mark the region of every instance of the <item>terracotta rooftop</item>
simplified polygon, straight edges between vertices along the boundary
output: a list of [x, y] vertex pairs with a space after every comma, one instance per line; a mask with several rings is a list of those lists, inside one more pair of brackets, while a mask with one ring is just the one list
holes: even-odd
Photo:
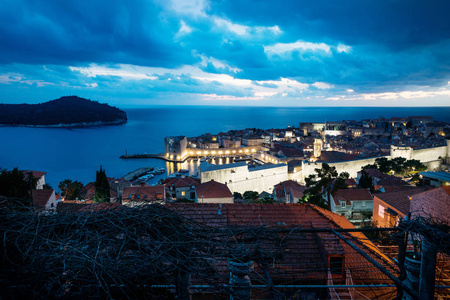
[[302, 150], [291, 147], [284, 147], [278, 150], [284, 154], [284, 156], [289, 157], [303, 157], [304, 155], [303, 151]]
[[[353, 249], [331, 232], [306, 233], [295, 231], [295, 228], [307, 229], [322, 228], [355, 228], [352, 224], [343, 217], [333, 213], [308, 204], [183, 204], [179, 203], [167, 205], [167, 207], [178, 212], [183, 216], [212, 227], [234, 229], [255, 228], [271, 228], [271, 230], [288, 230], [283, 233], [275, 233], [275, 239], [271, 238], [266, 241], [262, 235], [257, 247], [261, 251], [272, 251], [276, 245], [283, 245], [280, 249], [280, 258], [276, 258], [270, 263], [272, 280], [279, 283], [294, 282], [312, 283], [316, 284], [322, 280], [326, 280], [327, 268], [326, 256], [331, 255], [345, 257], [345, 267], [350, 269], [355, 284], [362, 283], [375, 283], [387, 282], [387, 278], [378, 270]], [[395, 265], [361, 233], [345, 234], [365, 252], [392, 272], [397, 273]], [[250, 274], [252, 281], [259, 280]], [[225, 269], [227, 262], [222, 262]]]
[[413, 195], [418, 194], [426, 190], [426, 188], [422, 187], [415, 187], [417, 188], [412, 188], [404, 190], [396, 191], [381, 193], [374, 194], [374, 196], [380, 199], [389, 205], [393, 207], [401, 212], [406, 215], [410, 210], [411, 201], [410, 199]]
[[197, 199], [198, 199], [205, 198], [203, 199], [212, 198], [226, 198], [233, 197], [233, 196], [226, 184], [223, 184], [212, 180], [208, 182], [206, 182], [196, 186]]
[[[376, 169], [367, 169], [365, 170], [368, 175], [369, 176], [371, 177], [382, 178], [384, 174], [378, 170]], [[362, 171], [358, 171], [358, 175], [360, 173], [362, 173]]]
[[339, 200], [342, 201], [346, 201], [346, 205], [351, 205], [351, 201], [368, 201], [373, 200], [373, 198], [371, 194], [368, 190], [364, 189], [338, 189], [333, 196], [334, 201], [336, 205], [339, 205]]
[[185, 187], [189, 187], [193, 185], [197, 185], [200, 184], [200, 180], [199, 179], [195, 179], [188, 177], [184, 177], [186, 178], [169, 178], [161, 183], [165, 184], [167, 186], [173, 186], [176, 188]]
[[22, 170], [22, 172], [24, 175], [24, 179], [27, 179], [28, 177], [28, 173], [31, 172], [34, 178], [40, 178], [48, 173], [40, 171], [25, 170]]
[[38, 190], [33, 190], [33, 204], [35, 208], [40, 209], [44, 209], [47, 203], [54, 192], [54, 190], [52, 189], [42, 189]]
[[412, 216], [416, 216], [420, 215], [424, 217], [431, 217], [439, 219], [449, 224], [450, 224], [450, 186], [446, 186], [429, 190], [413, 195], [411, 201], [411, 210]]
[[344, 161], [353, 160], [357, 159], [357, 157], [353, 155], [348, 154], [343, 152], [335, 151], [323, 151], [322, 150], [321, 155], [318, 159], [323, 162], [337, 162]]
[[165, 189], [163, 185], [157, 185], [155, 186], [141, 186], [125, 187], [123, 191], [122, 201], [124, 202], [134, 200], [148, 201], [163, 200], [164, 198], [164, 189]]
[[303, 186], [296, 182], [292, 180], [288, 180], [280, 183], [274, 186], [275, 191], [277, 199], [278, 198], [283, 198], [285, 197], [287, 192], [289, 192], [293, 194], [295, 198], [302, 198], [304, 191], [308, 188], [305, 186]]
[[123, 206], [119, 203], [111, 203], [107, 202], [99, 203], [71, 203], [59, 202], [57, 206], [57, 212], [60, 213], [65, 213], [88, 212], [92, 212], [111, 209], [117, 209], [122, 207]]

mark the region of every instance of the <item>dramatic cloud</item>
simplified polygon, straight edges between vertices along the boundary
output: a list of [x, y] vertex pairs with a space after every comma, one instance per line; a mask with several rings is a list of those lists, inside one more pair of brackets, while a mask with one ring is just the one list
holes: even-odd
[[0, 2], [0, 89], [4, 103], [37, 102], [72, 94], [109, 101], [116, 105], [127, 104], [186, 104], [287, 105], [450, 105], [449, 87], [450, 72], [450, 20], [448, 16], [450, 2], [437, 0], [425, 1], [379, 1], [375, 0], [334, 2], [327, 1], [281, 0], [276, 3], [256, 0], [241, 1], [233, 0], [216, 1], [200, 0], [131, 0], [56, 1], [6, 0]]

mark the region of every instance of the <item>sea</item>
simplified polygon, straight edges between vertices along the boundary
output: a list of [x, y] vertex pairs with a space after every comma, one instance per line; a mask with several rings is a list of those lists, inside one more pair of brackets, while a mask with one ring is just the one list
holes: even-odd
[[173, 165], [157, 159], [119, 159], [122, 154], [149, 153], [164, 153], [164, 137], [177, 135], [196, 136], [206, 133], [216, 134], [234, 129], [257, 128], [265, 129], [276, 128], [298, 127], [300, 122], [317, 122], [351, 120], [385, 117], [431, 116], [436, 120], [450, 123], [450, 107], [288, 107], [249, 107], [187, 106], [147, 106], [122, 109], [128, 114], [128, 123], [121, 125], [80, 128], [40, 128], [18, 127], [0, 127], [0, 168], [9, 170], [15, 167], [25, 170], [47, 171], [46, 182], [57, 190], [58, 183], [66, 179], [77, 180], [85, 184], [95, 180], [95, 172], [102, 166], [108, 177], [119, 178], [136, 169], [143, 167], [163, 167], [168, 171], [161, 176], [167, 176], [181, 168], [187, 168], [193, 173], [197, 165]]

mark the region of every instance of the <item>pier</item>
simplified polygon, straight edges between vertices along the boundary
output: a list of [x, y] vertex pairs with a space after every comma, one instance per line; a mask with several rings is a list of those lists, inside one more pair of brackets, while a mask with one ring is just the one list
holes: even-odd
[[132, 181], [137, 178], [149, 172], [154, 170], [154, 168], [152, 167], [143, 167], [129, 173], [122, 177], [124, 179], [128, 181]]

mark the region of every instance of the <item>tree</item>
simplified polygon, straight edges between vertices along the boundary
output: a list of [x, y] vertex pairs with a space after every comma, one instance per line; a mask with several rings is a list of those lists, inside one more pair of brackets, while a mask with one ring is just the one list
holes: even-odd
[[413, 159], [409, 160], [405, 158], [401, 157], [397, 157], [390, 160], [384, 157], [380, 157], [375, 160], [375, 164], [363, 166], [362, 169], [364, 170], [372, 168], [376, 169], [383, 173], [387, 174], [392, 171], [396, 174], [401, 175], [415, 173], [427, 170], [427, 167], [418, 160]]
[[426, 166], [420, 162], [421, 161], [414, 159], [413, 159], [406, 161], [404, 164], [405, 173], [413, 173], [422, 172], [427, 170], [427, 166]]
[[[29, 180], [25, 179], [25, 175], [16, 167], [12, 171], [2, 170], [0, 174], [0, 195], [8, 197], [14, 197], [28, 199], [30, 198], [30, 184]], [[36, 189], [37, 179], [33, 177], [31, 178], [32, 182], [32, 189]]]
[[95, 190], [94, 198], [94, 202], [109, 202], [110, 200], [110, 185], [108, 181], [108, 179], [106, 175], [105, 170], [102, 169], [102, 166], [100, 166], [100, 170], [96, 172], [96, 180], [94, 184]]
[[234, 199], [243, 199], [243, 197], [241, 193], [235, 192], [233, 194]]
[[243, 195], [244, 199], [249, 200], [254, 200], [258, 199], [259, 193], [255, 191], [245, 191]]
[[349, 174], [347, 172], [343, 172], [338, 175], [335, 166], [331, 167], [327, 164], [323, 163], [321, 169], [315, 169], [317, 175], [313, 174], [308, 176], [305, 180], [306, 184], [309, 188], [305, 192], [301, 202], [308, 202], [324, 208], [331, 209], [330, 205], [330, 194], [336, 190], [340, 188], [345, 188], [345, 180], [349, 178]]
[[82, 183], [77, 181], [73, 181], [69, 179], [65, 179], [65, 180], [59, 183], [58, 188], [59, 188], [61, 192], [61, 196], [64, 196], [66, 200], [75, 200], [80, 197], [80, 192], [83, 187]]
[[359, 178], [358, 186], [359, 188], [363, 188], [365, 189], [369, 188], [372, 193], [374, 192], [373, 179], [372, 177], [368, 175], [368, 173], [364, 170], [362, 170], [360, 180]]
[[342, 172], [337, 177], [332, 183], [332, 188], [330, 193], [333, 194], [338, 190], [341, 189], [347, 189], [346, 180], [349, 179], [350, 176], [348, 172]]
[[43, 189], [53, 189], [51, 185], [47, 183], [46, 182], [43, 186]]
[[377, 165], [377, 169], [381, 172], [383, 173], [387, 173], [391, 171], [392, 167], [391, 168], [391, 163], [388, 159], [384, 157], [380, 157], [375, 160], [375, 164]]

